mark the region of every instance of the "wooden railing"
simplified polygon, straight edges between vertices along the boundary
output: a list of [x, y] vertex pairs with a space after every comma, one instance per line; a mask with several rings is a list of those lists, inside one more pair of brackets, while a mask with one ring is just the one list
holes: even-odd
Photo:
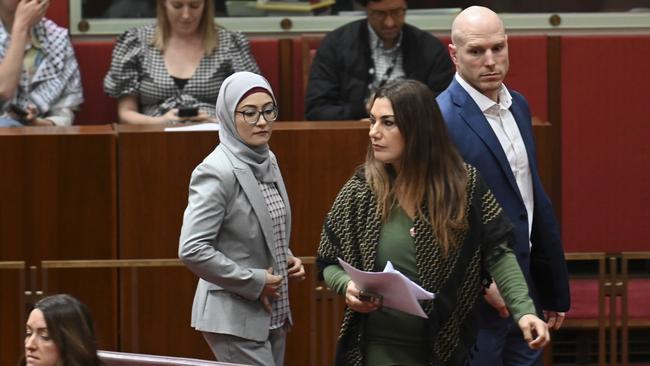
[[[566, 253], [566, 258], [569, 263], [574, 261], [591, 262], [595, 264], [598, 272], [587, 275], [575, 275], [571, 276], [572, 299], [573, 305], [566, 318], [563, 329], [588, 330], [597, 330], [598, 336], [598, 366], [628, 366], [630, 357], [630, 339], [629, 334], [630, 328], [650, 328], [650, 311], [645, 314], [630, 314], [631, 296], [640, 296], [639, 288], [650, 289], [650, 274], [644, 273], [641, 277], [630, 275], [630, 261], [639, 261], [650, 260], [650, 252], [627, 252], [615, 253], [593, 252], [578, 252], [576, 253]], [[631, 281], [640, 281], [635, 283], [636, 289], [630, 288]], [[546, 359], [546, 365], [551, 361], [550, 354]], [[597, 312], [594, 316], [592, 308], [597, 306]], [[639, 310], [639, 303], [635, 312], [644, 312]], [[588, 303], [593, 299], [594, 303]]]
[[[570, 279], [572, 289], [578, 289], [581, 284], [589, 286], [589, 282], [594, 282], [597, 284], [596, 289], [597, 293], [593, 294], [597, 301], [598, 312], [595, 318], [579, 313], [582, 309], [574, 309], [569, 311], [563, 326], [565, 328], [592, 329], [598, 329], [598, 366], [606, 366], [606, 330], [611, 321], [608, 322], [607, 315], [605, 310], [606, 302], [606, 297], [612, 293], [612, 283], [608, 274], [607, 267], [608, 262], [606, 253], [600, 252], [577, 252], [575, 253], [566, 253], [565, 256], [568, 262], [574, 261], [593, 262], [597, 264], [598, 272], [593, 276]], [[609, 300], [616, 302], [615, 296], [611, 296]], [[615, 332], [615, 327], [609, 327]], [[574, 295], [574, 304], [576, 299]]]
[[[300, 257], [308, 272], [309, 299], [300, 298], [298, 304], [292, 298], [292, 308], [295, 313], [308, 309], [309, 328], [307, 344], [308, 350], [303, 349], [302, 352], [307, 351], [308, 364], [313, 366], [330, 365], [333, 359], [339, 325], [342, 317], [343, 302], [342, 298], [328, 289], [323, 283], [318, 281], [315, 257]], [[121, 310], [130, 312], [131, 324], [138, 324], [138, 315], [140, 308], [138, 290], [138, 270], [148, 268], [160, 268], [183, 267], [183, 263], [177, 259], [135, 259], [113, 260], [41, 260], [41, 287], [40, 292], [43, 296], [48, 294], [48, 278], [52, 270], [89, 269], [129, 270], [130, 292], [128, 304]], [[121, 329], [122, 332], [129, 332], [132, 340], [137, 343], [130, 345], [138, 350], [139, 328], [130, 325], [130, 329]], [[304, 324], [296, 324], [297, 327], [304, 327]], [[125, 277], [121, 281], [128, 281]]]

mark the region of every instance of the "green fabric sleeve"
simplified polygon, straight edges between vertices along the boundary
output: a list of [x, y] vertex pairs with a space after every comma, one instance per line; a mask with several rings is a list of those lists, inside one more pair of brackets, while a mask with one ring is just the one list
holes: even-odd
[[486, 265], [488, 270], [496, 283], [499, 290], [516, 324], [522, 316], [528, 314], [537, 314], [532, 300], [529, 295], [527, 284], [519, 265], [512, 250], [503, 243], [495, 248], [486, 260]]
[[345, 296], [346, 291], [348, 283], [352, 280], [349, 275], [343, 270], [341, 266], [337, 265], [330, 265], [325, 267], [323, 271], [323, 275], [325, 282], [330, 289], [341, 295]]

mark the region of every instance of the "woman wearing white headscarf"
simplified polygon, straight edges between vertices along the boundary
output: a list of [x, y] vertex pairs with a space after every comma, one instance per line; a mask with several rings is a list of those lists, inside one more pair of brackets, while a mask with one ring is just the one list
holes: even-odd
[[192, 326], [201, 332], [219, 361], [257, 365], [283, 365], [286, 330], [291, 323], [287, 279], [304, 279], [305, 273], [301, 261], [292, 255], [288, 247], [291, 224], [290, 205], [277, 161], [268, 144], [278, 111], [271, 87], [264, 77], [248, 72], [238, 72], [227, 78], [221, 86], [216, 105], [217, 116], [220, 123], [220, 144], [193, 172], [190, 183], [188, 205], [185, 212], [179, 247], [179, 257], [199, 278], [192, 311]]

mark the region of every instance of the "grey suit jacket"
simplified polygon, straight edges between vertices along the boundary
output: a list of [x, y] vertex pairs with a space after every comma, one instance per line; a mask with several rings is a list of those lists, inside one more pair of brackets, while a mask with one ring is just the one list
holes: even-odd
[[[200, 331], [228, 334], [256, 341], [265, 341], [268, 337], [270, 317], [259, 300], [266, 278], [266, 270], [272, 266], [277, 274], [278, 270], [274, 257], [274, 235], [271, 218], [262, 193], [251, 169], [220, 144], [192, 173], [189, 189], [188, 205], [185, 211], [179, 246], [179, 258], [200, 278], [193, 303], [191, 325]], [[287, 213], [286, 222], [286, 232], [288, 237], [291, 231], [291, 218], [290, 207], [284, 183], [280, 178], [277, 187], [284, 201]], [[278, 177], [280, 172], [274, 155], [270, 154]]]

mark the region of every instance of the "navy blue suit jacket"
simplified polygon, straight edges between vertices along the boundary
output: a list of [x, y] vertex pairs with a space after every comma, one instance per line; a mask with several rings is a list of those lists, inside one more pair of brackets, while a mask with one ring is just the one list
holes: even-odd
[[[447, 89], [437, 97], [438, 104], [447, 124], [450, 135], [466, 162], [474, 166], [478, 169], [514, 226], [515, 241], [513, 250], [528, 282], [529, 288], [538, 310], [567, 311], [570, 306], [570, 299], [567, 269], [557, 223], [551, 202], [544, 190], [537, 169], [536, 154], [529, 107], [522, 94], [509, 90], [514, 100], [510, 109], [517, 124], [526, 147], [532, 178], [534, 197], [533, 225], [530, 239], [533, 247], [529, 249], [527, 212], [515, 179], [505, 154], [497, 138], [484, 115], [472, 98], [454, 78]], [[496, 316], [496, 311], [492, 311], [492, 317]]]

